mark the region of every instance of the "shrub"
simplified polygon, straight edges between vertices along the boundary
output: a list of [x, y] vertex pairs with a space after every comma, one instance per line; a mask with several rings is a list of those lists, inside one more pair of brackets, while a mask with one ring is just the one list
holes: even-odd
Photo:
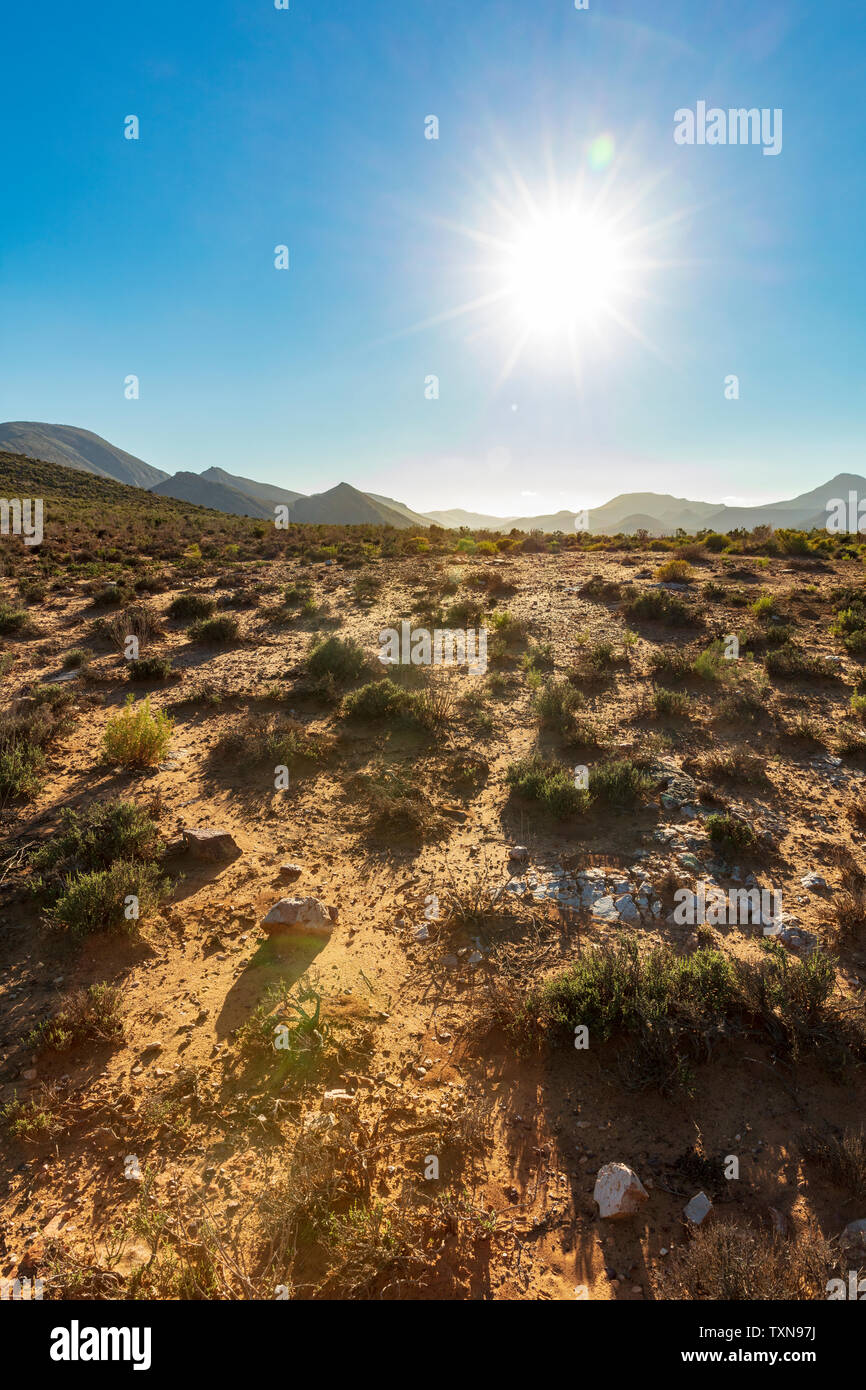
[[757, 841], [756, 835], [750, 824], [729, 814], [715, 813], [707, 817], [705, 825], [712, 842], [732, 851], [743, 850], [755, 845]]
[[612, 760], [597, 765], [590, 771], [589, 782], [590, 794], [594, 800], [600, 800], [615, 808], [623, 808], [637, 805], [650, 787], [651, 780], [648, 774], [631, 759], [625, 758]]
[[346, 716], [354, 718], [376, 720], [398, 715], [406, 711], [409, 694], [389, 678], [377, 681], [372, 681], [346, 696], [343, 706]]
[[236, 639], [239, 631], [238, 619], [234, 615], [227, 614], [219, 617], [204, 619], [193, 624], [189, 629], [189, 635], [193, 640], [211, 644], [227, 643]]
[[212, 597], [192, 592], [188, 592], [177, 595], [170, 604], [167, 611], [170, 618], [184, 620], [202, 620], [210, 617], [216, 612], [216, 600]]
[[689, 698], [685, 693], [662, 688], [655, 691], [653, 698], [654, 709], [657, 714], [665, 717], [684, 716], [688, 714], [690, 703]]
[[565, 735], [573, 728], [575, 711], [582, 705], [583, 699], [567, 679], [547, 678], [534, 697], [533, 706], [542, 728], [555, 731]]
[[14, 610], [4, 601], [0, 601], [0, 633], [5, 635], [23, 632], [29, 626], [30, 620], [26, 610]]
[[164, 847], [155, 824], [145, 810], [134, 802], [117, 799], [93, 803], [82, 812], [65, 806], [61, 813], [60, 826], [51, 838], [34, 853], [31, 860], [34, 870], [49, 870], [66, 873], [97, 870], [109, 867], [116, 860], [151, 862], [160, 857]]
[[104, 982], [76, 990], [67, 996], [57, 1014], [52, 1018], [44, 1021], [30, 1032], [26, 1045], [33, 1050], [65, 1051], [78, 1044], [88, 1042], [119, 1042], [124, 1032], [121, 1010], [122, 993], [119, 988]]
[[92, 653], [83, 648], [78, 647], [69, 650], [65, 655], [62, 662], [62, 669], [66, 670], [79, 669], [89, 664], [92, 659]]
[[109, 762], [128, 768], [141, 768], [154, 766], [164, 757], [169, 744], [174, 723], [163, 711], [151, 712], [149, 696], [136, 705], [133, 694], [128, 694], [123, 710], [109, 718], [103, 738], [104, 752]]
[[681, 558], [672, 558], [661, 565], [656, 571], [656, 579], [662, 582], [690, 582], [693, 576], [692, 568], [686, 560]]
[[650, 589], [639, 594], [625, 604], [625, 611], [632, 620], [655, 621], [671, 626], [695, 625], [697, 617], [692, 608], [678, 596], [663, 589]]
[[778, 1233], [737, 1225], [729, 1219], [721, 1219], [697, 1228], [689, 1243], [675, 1252], [664, 1268], [663, 1297], [684, 1299], [754, 1301], [824, 1300], [827, 1296], [826, 1285], [836, 1257], [831, 1247], [816, 1228], [808, 1227], [791, 1240], [783, 1239]]
[[786, 642], [777, 649], [767, 653], [765, 659], [766, 669], [770, 675], [785, 679], [793, 679], [799, 677], [815, 679], [835, 679], [838, 675], [838, 671], [834, 665], [820, 656], [806, 653], [790, 642]]
[[[69, 880], [47, 916], [51, 924], [77, 937], [98, 933], [123, 931], [133, 935], [138, 931], [139, 922], [169, 896], [170, 887], [167, 879], [161, 877], [153, 864], [129, 863], [119, 859], [106, 869], [77, 875]], [[132, 897], [137, 900], [137, 916], [131, 915], [136, 905], [129, 902]]]
[[518, 795], [538, 802], [549, 812], [558, 819], [584, 813], [589, 807], [591, 798], [587, 790], [576, 786], [572, 776], [556, 762], [535, 754], [510, 765], [506, 774], [506, 783]]
[[149, 657], [127, 661], [127, 676], [130, 681], [141, 682], [159, 681], [167, 679], [174, 673], [170, 658], [164, 657]]
[[307, 669], [313, 678], [332, 677], [338, 684], [344, 684], [357, 679], [369, 669], [370, 663], [368, 656], [354, 639], [332, 636], [312, 646], [307, 658]]

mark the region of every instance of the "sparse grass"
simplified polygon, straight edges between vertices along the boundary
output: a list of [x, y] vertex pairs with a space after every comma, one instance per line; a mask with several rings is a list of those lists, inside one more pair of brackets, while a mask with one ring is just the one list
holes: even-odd
[[700, 774], [712, 782], [728, 781], [757, 784], [766, 780], [766, 774], [764, 760], [740, 748], [726, 748], [716, 750], [705, 755], [699, 761]]
[[803, 1157], [820, 1165], [834, 1184], [843, 1189], [849, 1198], [861, 1203], [866, 1202], [866, 1132], [862, 1129], [846, 1128], [823, 1133], [813, 1130], [805, 1132], [801, 1141], [801, 1150]]
[[103, 982], [75, 990], [66, 997], [57, 1013], [51, 1018], [44, 1021], [31, 1031], [26, 1044], [29, 1049], [60, 1052], [87, 1042], [116, 1043], [122, 1041], [124, 1030], [121, 1005], [122, 993], [118, 987]]
[[689, 1242], [674, 1253], [664, 1267], [661, 1292], [662, 1297], [687, 1300], [760, 1301], [823, 1300], [827, 1298], [826, 1286], [838, 1256], [816, 1227], [808, 1227], [798, 1233], [794, 1239], [785, 1239], [773, 1231], [735, 1224], [731, 1219], [719, 1218], [698, 1228]]
[[145, 768], [157, 765], [167, 752], [173, 728], [173, 720], [162, 711], [151, 711], [149, 696], [137, 704], [133, 695], [129, 693], [122, 711], [109, 718], [103, 738], [104, 753], [109, 763], [129, 769]]
[[291, 772], [301, 760], [317, 764], [324, 759], [330, 746], [327, 738], [307, 732], [303, 724], [289, 716], [256, 714], [247, 717], [239, 726], [224, 733], [217, 742], [209, 758], [210, 767], [217, 773], [225, 762], [238, 763], [256, 767], [266, 764], [273, 768], [284, 766]]

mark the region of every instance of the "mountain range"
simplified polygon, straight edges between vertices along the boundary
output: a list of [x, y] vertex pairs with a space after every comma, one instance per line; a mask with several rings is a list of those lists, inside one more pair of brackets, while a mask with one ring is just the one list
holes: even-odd
[[[198, 474], [184, 471], [171, 475], [116, 447], [91, 431], [72, 426], [20, 421], [0, 423], [0, 449], [46, 461], [220, 511], [273, 520], [276, 506], [287, 506], [291, 522], [349, 525], [356, 524], [390, 525], [399, 528], [439, 526], [454, 530], [572, 532], [580, 512], [565, 510], [550, 514], [502, 517], [457, 509], [421, 513], [392, 498], [362, 491], [345, 482], [312, 496], [211, 467]], [[588, 531], [597, 535], [646, 531], [655, 536], [667, 535], [681, 529], [689, 533], [705, 529], [723, 532], [762, 525], [808, 530], [826, 525], [828, 501], [846, 497], [851, 490], [866, 498], [866, 478], [841, 473], [819, 487], [786, 500], [749, 507], [733, 507], [651, 492], [622, 493], [588, 512]]]

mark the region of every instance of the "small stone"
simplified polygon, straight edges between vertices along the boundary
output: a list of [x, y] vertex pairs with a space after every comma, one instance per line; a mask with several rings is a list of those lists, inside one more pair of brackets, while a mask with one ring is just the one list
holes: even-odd
[[280, 865], [279, 872], [281, 878], [287, 882], [294, 882], [300, 877], [302, 870], [300, 866], [292, 863], [285, 863]]
[[151, 1040], [142, 1050], [142, 1055], [161, 1053], [164, 1049], [164, 1045], [161, 1041], [155, 1040]]
[[527, 847], [523, 845], [515, 845], [509, 851], [509, 859], [518, 862], [526, 862], [529, 858], [529, 851]]
[[696, 1225], [700, 1225], [712, 1209], [712, 1203], [702, 1191], [693, 1197], [684, 1209], [684, 1214], [689, 1221]]

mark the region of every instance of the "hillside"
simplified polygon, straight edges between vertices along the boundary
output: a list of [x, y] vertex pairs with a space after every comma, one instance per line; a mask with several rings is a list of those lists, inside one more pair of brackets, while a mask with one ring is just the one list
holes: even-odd
[[0, 423], [0, 450], [57, 463], [66, 467], [91, 473], [142, 488], [148, 488], [169, 476], [165, 472], [122, 450], [90, 431], [73, 426], [20, 421]]
[[414, 524], [405, 514], [376, 500], [346, 483], [340, 483], [330, 490], [301, 499], [294, 504], [291, 511], [291, 520], [299, 522], [350, 525], [362, 524], [389, 525], [404, 529]]
[[273, 520], [273, 511], [266, 503], [224, 484], [207, 480], [203, 476], [188, 472], [179, 472], [149, 489], [156, 495], [172, 497], [215, 510]]

